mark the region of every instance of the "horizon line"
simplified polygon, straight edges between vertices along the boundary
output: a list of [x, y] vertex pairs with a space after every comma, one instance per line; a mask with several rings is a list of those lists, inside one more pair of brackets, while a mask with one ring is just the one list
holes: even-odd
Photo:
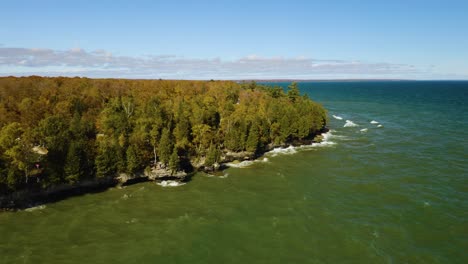
[[468, 81], [468, 79], [416, 79], [394, 78], [335, 78], [325, 79], [321, 78], [315, 79], [306, 79], [284, 78], [255, 78], [257, 79], [248, 78], [244, 79], [240, 78], [233, 79], [225, 78], [227, 79], [220, 78], [202, 79], [180, 78], [181, 79], [165, 78], [131, 78], [125, 77], [121, 78], [117, 77], [101, 77], [75, 76], [65, 76], [59, 75], [55, 76], [39, 75], [34, 74], [32, 75], [0, 75], [0, 78], [27, 78], [31, 77], [52, 78], [80, 78], [89, 79], [104, 80], [108, 79], [125, 80], [157, 80], [180, 81], [222, 81], [245, 82], [253, 82], [251, 81], [260, 82], [302, 82], [319, 81], [317, 82], [336, 81], [350, 82], [357, 81]]

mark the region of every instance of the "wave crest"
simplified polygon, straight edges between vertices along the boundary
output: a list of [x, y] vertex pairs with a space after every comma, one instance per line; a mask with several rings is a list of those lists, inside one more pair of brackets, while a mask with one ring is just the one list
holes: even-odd
[[342, 120], [343, 118], [339, 116], [335, 115], [331, 115], [334, 116], [332, 117], [338, 120]]
[[357, 127], [358, 125], [352, 121], [350, 120], [346, 120], [346, 122], [343, 127]]
[[186, 183], [176, 181], [172, 180], [164, 180], [160, 182], [156, 182], [156, 184], [161, 186], [164, 187], [175, 187], [185, 185]]

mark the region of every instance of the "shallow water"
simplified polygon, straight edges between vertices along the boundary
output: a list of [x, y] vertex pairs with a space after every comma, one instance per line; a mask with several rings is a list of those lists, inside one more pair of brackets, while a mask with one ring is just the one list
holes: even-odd
[[[55, 203], [14, 213], [0, 213], [0, 263], [285, 263], [468, 263], [468, 172], [467, 161], [468, 129], [468, 82], [320, 82], [300, 84], [301, 90], [329, 109], [331, 134], [326, 144], [267, 154], [266, 159], [240, 168], [230, 168], [218, 177], [197, 173], [188, 184], [176, 187], [145, 183], [71, 198]], [[347, 119], [358, 126], [344, 127]], [[340, 116], [342, 120], [334, 119], [332, 115]]]

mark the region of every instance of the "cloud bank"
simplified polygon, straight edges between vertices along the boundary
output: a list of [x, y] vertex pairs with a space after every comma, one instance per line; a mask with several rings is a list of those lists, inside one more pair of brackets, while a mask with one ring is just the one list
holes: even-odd
[[205, 59], [188, 58], [171, 55], [121, 56], [116, 56], [109, 52], [104, 50], [87, 51], [79, 48], [67, 50], [0, 47], [0, 75], [10, 75], [21, 76], [33, 74], [51, 76], [74, 76], [122, 78], [156, 78], [181, 79], [282, 79], [357, 78], [404, 78], [420, 72], [412, 66], [404, 64], [394, 64], [382, 62], [378, 63], [372, 63], [357, 61], [335, 60], [320, 60], [302, 57], [291, 58], [277, 57], [263, 57], [255, 55], [246, 56], [235, 60], [223, 60], [219, 58]]

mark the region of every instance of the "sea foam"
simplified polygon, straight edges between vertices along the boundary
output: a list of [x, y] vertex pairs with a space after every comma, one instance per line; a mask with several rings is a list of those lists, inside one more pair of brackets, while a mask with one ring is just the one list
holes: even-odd
[[263, 162], [269, 162], [269, 159], [266, 157], [262, 158], [264, 159], [250, 160], [248, 160], [240, 162], [235, 162], [227, 163], [226, 165], [230, 167], [239, 168], [243, 168], [248, 167], [254, 164], [254, 163]]
[[29, 212], [37, 211], [38, 210], [42, 210], [46, 208], [46, 205], [41, 205], [37, 206], [25, 209], [24, 211]]
[[253, 161], [248, 160], [246, 161], [239, 162], [237, 163], [231, 162], [226, 164], [227, 166], [237, 168], [244, 168], [250, 166], [255, 162]]
[[185, 183], [180, 182], [172, 180], [164, 180], [160, 182], [157, 182], [155, 183], [163, 187], [175, 187], [185, 185]]
[[357, 127], [358, 125], [352, 121], [350, 120], [346, 120], [346, 122], [343, 127]]
[[294, 146], [290, 145], [289, 147], [285, 148], [277, 147], [279, 148], [274, 148], [274, 149], [269, 152], [274, 155], [275, 154], [293, 154], [297, 152], [296, 148]]
[[334, 116], [332, 117], [338, 120], [342, 120], [343, 118], [339, 116], [335, 115], [331, 115]]
[[329, 140], [334, 136], [331, 132], [333, 131], [329, 131], [329, 132], [322, 134], [322, 141], [320, 142], [316, 142], [312, 143], [309, 145], [302, 145], [297, 147], [291, 146], [290, 146], [286, 148], [276, 148], [271, 151], [267, 154], [274, 156], [276, 156], [279, 154], [293, 154], [297, 153], [298, 150], [305, 149], [320, 147], [323, 147], [335, 145], [336, 143]]

